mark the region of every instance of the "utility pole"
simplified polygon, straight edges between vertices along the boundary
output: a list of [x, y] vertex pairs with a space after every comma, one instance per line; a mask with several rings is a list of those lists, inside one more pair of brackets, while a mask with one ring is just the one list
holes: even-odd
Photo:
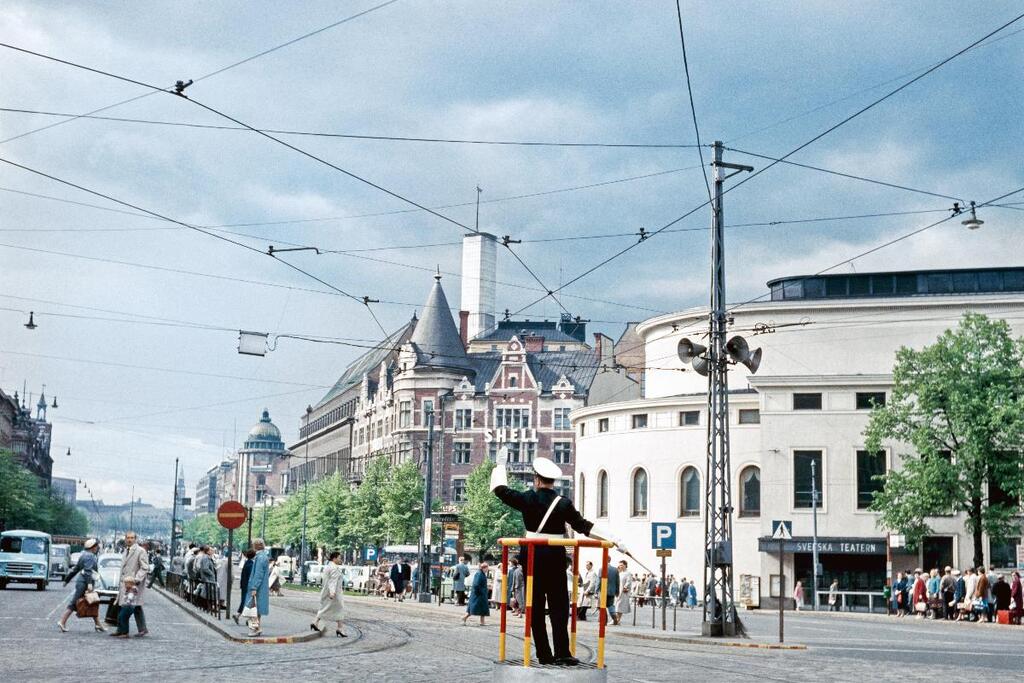
[[178, 469], [178, 457], [175, 460], [175, 471], [173, 483], [173, 491], [172, 514], [171, 527], [170, 550], [170, 556], [169, 560], [177, 556], [176, 518], [177, 508], [177, 491]]
[[134, 492], [134, 484], [131, 490], [130, 515], [129, 530], [134, 530], [134, 505], [135, 501]]
[[[302, 526], [300, 549], [300, 585], [305, 586], [307, 582], [307, 570], [305, 562], [306, 554], [307, 507], [308, 501], [308, 480], [309, 476], [308, 467], [308, 449], [310, 436], [307, 428], [303, 472], [303, 503]], [[309, 405], [306, 410], [306, 425], [308, 429], [310, 417], [313, 408]]]
[[[711, 262], [710, 336], [707, 352], [708, 380], [707, 470], [705, 500], [705, 536], [704, 601], [702, 635], [720, 637], [737, 635], [737, 619], [733, 597], [731, 518], [733, 510], [731, 506], [728, 385], [727, 321], [725, 292], [724, 225], [722, 201], [724, 180], [741, 172], [754, 170], [749, 166], [727, 163], [722, 161], [723, 143], [716, 141], [713, 145], [714, 194], [712, 199]], [[723, 176], [722, 169], [730, 169], [734, 172]]]
[[816, 612], [819, 608], [818, 581], [818, 572], [819, 564], [817, 522], [818, 498], [818, 490], [816, 482], [816, 462], [812, 458], [811, 463], [812, 508], [812, 557], [813, 567], [812, 578], [813, 604]]
[[432, 408], [427, 414], [427, 422], [428, 436], [426, 445], [425, 474], [420, 554], [419, 561], [420, 591], [418, 599], [420, 603], [429, 603], [431, 599], [431, 567], [430, 554], [432, 521], [431, 517], [432, 497], [433, 462], [434, 414]]

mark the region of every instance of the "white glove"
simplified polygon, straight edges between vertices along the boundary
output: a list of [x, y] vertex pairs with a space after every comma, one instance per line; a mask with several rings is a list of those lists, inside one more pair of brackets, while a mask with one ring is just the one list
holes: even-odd
[[490, 490], [493, 491], [500, 486], [507, 486], [508, 482], [507, 477], [507, 472], [504, 465], [497, 465], [492, 471], [490, 477]]
[[612, 541], [620, 552], [624, 554], [630, 554], [628, 549], [625, 543], [621, 538], [615, 536], [611, 536], [608, 540]]

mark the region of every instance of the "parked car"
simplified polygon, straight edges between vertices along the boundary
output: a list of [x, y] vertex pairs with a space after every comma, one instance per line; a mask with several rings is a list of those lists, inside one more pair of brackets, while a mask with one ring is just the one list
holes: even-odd
[[324, 566], [316, 561], [308, 561], [305, 563], [306, 571], [306, 579], [307, 583], [318, 585], [322, 585]]
[[279, 555], [275, 561], [278, 572], [284, 581], [292, 582], [295, 578], [296, 560], [286, 555]]
[[367, 566], [344, 566], [342, 569], [344, 573], [345, 588], [350, 591], [365, 592], [371, 587], [369, 585], [372, 574], [373, 567]]
[[[454, 604], [456, 600], [454, 588], [454, 567], [447, 567], [444, 572], [441, 583], [441, 602], [448, 600]], [[469, 586], [479, 567], [478, 565], [468, 565], [469, 574], [465, 581], [468, 594]], [[488, 579], [488, 586], [489, 596], [493, 589], [495, 578], [495, 568], [490, 566], [487, 573]]]
[[70, 558], [70, 546], [66, 544], [52, 544], [50, 564], [51, 569], [50, 574], [50, 579], [63, 579], [67, 574], [72, 566]]

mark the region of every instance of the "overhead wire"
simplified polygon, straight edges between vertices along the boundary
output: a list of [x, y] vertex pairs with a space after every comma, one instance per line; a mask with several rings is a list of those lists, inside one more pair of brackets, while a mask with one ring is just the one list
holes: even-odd
[[[193, 79], [193, 82], [198, 82], [212, 77], [237, 67], [338, 26], [393, 4], [398, 0], [387, 0], [387, 1], [365, 10], [346, 17], [342, 19], [282, 43]], [[69, 115], [70, 118], [0, 140], [0, 145], [15, 140], [83, 118], [90, 117], [101, 112], [149, 97], [154, 93], [150, 92], [136, 96], [77, 115]]]
[[712, 193], [704, 159], [699, 126], [695, 108], [694, 99], [688, 63], [682, 17], [680, 0], [676, 0], [676, 4], [679, 35], [685, 75], [687, 90], [694, 129], [704, 182], [706, 187], [709, 201], [712, 201]]

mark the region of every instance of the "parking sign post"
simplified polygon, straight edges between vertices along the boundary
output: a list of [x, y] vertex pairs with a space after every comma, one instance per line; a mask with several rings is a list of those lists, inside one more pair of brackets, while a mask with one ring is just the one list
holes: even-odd
[[[667, 631], [667, 598], [668, 594], [667, 577], [667, 558], [672, 556], [672, 552], [676, 547], [676, 524], [672, 522], [665, 523], [653, 522], [651, 526], [652, 536], [652, 548], [656, 551], [656, 555], [661, 558], [661, 586], [662, 630]], [[654, 626], [652, 617], [652, 627]]]

